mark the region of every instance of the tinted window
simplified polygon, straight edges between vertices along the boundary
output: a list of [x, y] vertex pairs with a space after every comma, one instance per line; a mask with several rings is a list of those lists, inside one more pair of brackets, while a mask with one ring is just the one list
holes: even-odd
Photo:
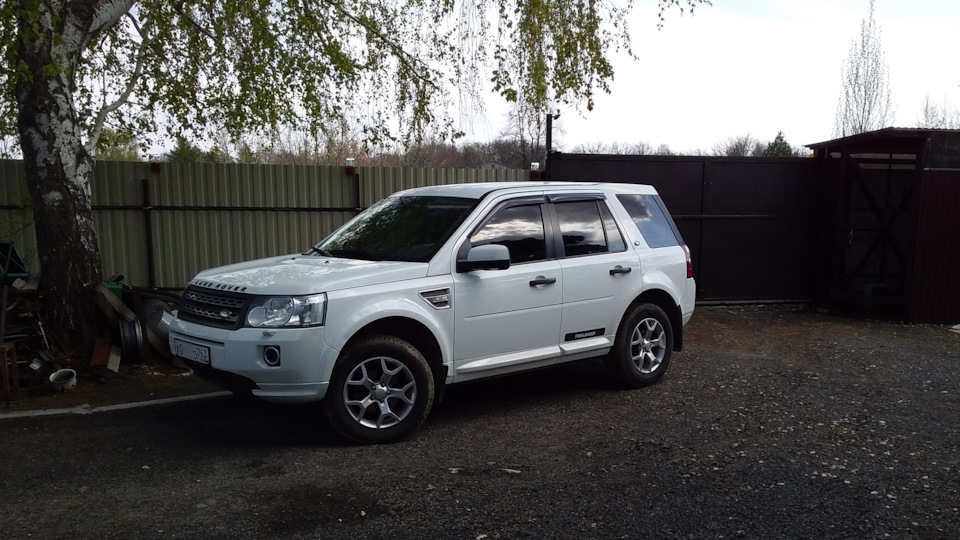
[[491, 244], [498, 244], [506, 246], [510, 252], [511, 263], [521, 263], [542, 260], [546, 259], [546, 247], [543, 220], [540, 204], [535, 205], [515, 206], [500, 209], [478, 230], [470, 238], [472, 246]]
[[626, 247], [623, 237], [609, 209], [606, 204], [602, 202], [598, 202], [602, 218], [608, 246], [610, 252], [617, 252], [624, 251]]
[[574, 256], [607, 252], [608, 250], [604, 226], [596, 200], [578, 202], [556, 203], [555, 207], [566, 256]]
[[679, 235], [675, 231], [671, 218], [664, 213], [658, 196], [652, 195], [631, 195], [621, 194], [616, 196], [627, 211], [636, 225], [649, 247], [653, 248], [680, 245]]
[[336, 257], [360, 259], [421, 262], [428, 262], [476, 205], [476, 200], [463, 198], [422, 196], [387, 197], [365, 211], [354, 220], [337, 231], [316, 247], [324, 253]]

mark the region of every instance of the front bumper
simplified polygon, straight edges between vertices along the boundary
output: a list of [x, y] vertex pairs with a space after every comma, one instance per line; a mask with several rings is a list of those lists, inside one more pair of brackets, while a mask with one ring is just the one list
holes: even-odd
[[[324, 343], [324, 327], [263, 329], [244, 328], [231, 330], [210, 327], [177, 319], [171, 323], [169, 335], [171, 352], [176, 352], [176, 340], [209, 349], [209, 365], [187, 358], [181, 358], [196, 375], [224, 388], [237, 391], [251, 391], [253, 395], [269, 401], [290, 403], [318, 401], [324, 397], [332, 370], [339, 352]], [[264, 358], [264, 349], [268, 347], [277, 347], [280, 352], [280, 363], [276, 366], [268, 365]]]

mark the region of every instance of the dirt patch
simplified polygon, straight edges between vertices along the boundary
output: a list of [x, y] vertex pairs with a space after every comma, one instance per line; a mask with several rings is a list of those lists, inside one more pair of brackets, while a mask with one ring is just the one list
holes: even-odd
[[[21, 391], [21, 400], [8, 408], [0, 401], [0, 413], [22, 411], [82, 407], [98, 407], [214, 392], [222, 390], [189, 374], [188, 370], [178, 368], [160, 360], [156, 362], [121, 365], [119, 372], [107, 378], [92, 370], [77, 368], [77, 387], [65, 392], [57, 392], [45, 377], [38, 377], [32, 386], [26, 382]], [[21, 370], [30, 370], [21, 364]]]

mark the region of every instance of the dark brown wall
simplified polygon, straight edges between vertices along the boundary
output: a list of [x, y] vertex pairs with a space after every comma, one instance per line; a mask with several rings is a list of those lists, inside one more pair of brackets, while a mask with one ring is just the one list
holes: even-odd
[[823, 205], [819, 188], [821, 183], [819, 159], [609, 156], [565, 154], [550, 162], [550, 179], [558, 181], [595, 181], [648, 184], [655, 186], [669, 209], [693, 255], [699, 301], [722, 302], [809, 300], [815, 297]]
[[960, 171], [939, 172], [925, 170], [921, 186], [918, 231], [908, 319], [915, 322], [960, 324]]

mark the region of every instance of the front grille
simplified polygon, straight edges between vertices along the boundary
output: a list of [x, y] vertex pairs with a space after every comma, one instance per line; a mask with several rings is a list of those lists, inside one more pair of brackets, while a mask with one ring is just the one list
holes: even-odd
[[189, 286], [184, 293], [178, 309], [178, 316], [185, 320], [209, 326], [231, 329], [239, 328], [242, 324], [250, 298], [246, 295], [213, 290], [194, 286]]

